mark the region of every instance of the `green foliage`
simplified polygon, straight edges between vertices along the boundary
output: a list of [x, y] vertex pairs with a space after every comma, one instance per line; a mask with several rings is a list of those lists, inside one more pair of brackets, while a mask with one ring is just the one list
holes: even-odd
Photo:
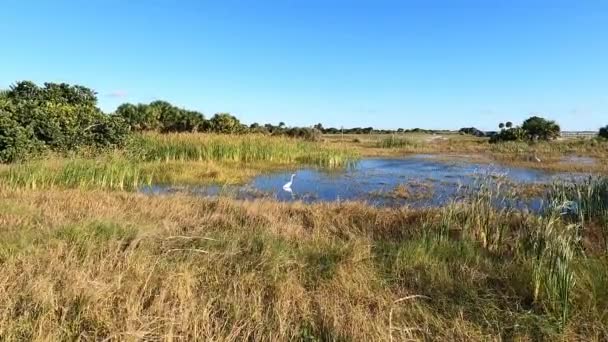
[[13, 86], [0, 97], [0, 110], [2, 117], [0, 137], [0, 162], [9, 162], [22, 159], [26, 159], [37, 152], [49, 149], [53, 151], [64, 152], [76, 150], [83, 148], [102, 148], [122, 146], [126, 140], [128, 133], [127, 127], [122, 120], [115, 117], [109, 117], [96, 107], [97, 99], [94, 91], [78, 85], [73, 86], [66, 84], [45, 83], [43, 88], [29, 81], [22, 81]]
[[535, 116], [533, 116], [524, 121], [522, 125], [522, 129], [526, 132], [528, 139], [533, 140], [549, 140], [554, 139], [558, 137], [560, 133], [560, 127], [554, 121]]
[[344, 149], [330, 148], [319, 144], [282, 137], [257, 136], [253, 135], [233, 136], [211, 134], [205, 135], [179, 134], [147, 134], [132, 138], [127, 152], [136, 160], [151, 161], [238, 161], [246, 163], [263, 161], [286, 164], [291, 163], [301, 163], [321, 166], [340, 167], [347, 165], [358, 158], [356, 154]]
[[290, 137], [299, 138], [310, 141], [317, 141], [321, 140], [322, 135], [321, 131], [315, 128], [301, 127], [294, 127], [284, 131], [284, 134]]
[[28, 156], [35, 150], [35, 145], [32, 131], [22, 126], [10, 117], [8, 113], [0, 110], [0, 161], [11, 162], [26, 158]]
[[100, 189], [109, 190], [134, 190], [142, 186], [151, 184], [152, 175], [146, 172], [140, 164], [118, 158], [106, 158], [98, 160], [75, 158], [58, 165], [44, 161], [36, 161], [11, 165], [0, 172], [0, 176], [4, 185], [14, 188], [40, 189], [61, 188]]
[[521, 141], [526, 140], [530, 141], [545, 140], [545, 141], [554, 139], [558, 137], [560, 133], [560, 127], [553, 121], [542, 118], [541, 117], [533, 116], [524, 121], [521, 127], [513, 125], [510, 121], [506, 125], [502, 123], [499, 124], [500, 132], [491, 137], [490, 142], [511, 141]]
[[190, 132], [203, 130], [205, 122], [203, 114], [195, 111], [186, 110], [176, 107], [165, 101], [155, 101], [149, 104], [141, 104], [135, 105], [127, 103], [119, 106], [114, 114], [123, 118], [133, 131], [149, 131], [172, 132]]
[[234, 133], [238, 133], [242, 131], [242, 127], [238, 119], [228, 113], [216, 113], [209, 121], [209, 130], [216, 133], [227, 133], [229, 134]]

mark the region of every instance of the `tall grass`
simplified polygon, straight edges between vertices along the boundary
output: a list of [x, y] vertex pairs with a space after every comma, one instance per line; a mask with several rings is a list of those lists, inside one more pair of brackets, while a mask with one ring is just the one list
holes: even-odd
[[530, 235], [526, 238], [530, 241], [528, 252], [532, 255], [533, 263], [534, 301], [542, 303], [541, 298], [546, 296], [549, 310], [557, 315], [562, 325], [566, 324], [571, 310], [571, 296], [575, 283], [575, 272], [574, 261], [580, 248], [580, 226], [576, 224], [565, 224], [559, 213], [555, 212], [547, 216], [531, 218], [531, 227], [528, 231]]
[[89, 189], [128, 190], [134, 190], [144, 185], [150, 185], [152, 181], [152, 175], [145, 172], [140, 165], [120, 158], [86, 159], [75, 158], [67, 160], [47, 160], [4, 166], [0, 171], [0, 181], [6, 186], [15, 188], [38, 189], [50, 189], [58, 187]]
[[377, 147], [384, 148], [407, 148], [405, 147], [414, 148], [421, 147], [421, 144], [414, 140], [409, 138], [401, 138], [391, 135], [390, 137], [384, 138], [378, 141]]
[[284, 137], [273, 137], [258, 135], [226, 135], [204, 134], [148, 134], [135, 137], [128, 148], [129, 154], [137, 160], [151, 161], [236, 161], [245, 163], [258, 162], [263, 162], [287, 164], [299, 163], [327, 167], [339, 167], [347, 165], [357, 159], [356, 153], [347, 149], [331, 148], [320, 143], [310, 142]]
[[207, 200], [180, 195], [157, 197], [107, 192], [0, 189], [0, 262], [3, 268], [0, 320], [0, 340], [119, 339], [260, 340], [446, 340], [486, 340], [490, 337], [505, 340], [602, 340], [608, 333], [605, 309], [608, 304], [608, 260], [605, 252], [586, 247], [581, 241], [595, 234], [563, 214], [564, 207], [538, 214], [521, 212], [513, 208], [498, 210], [494, 206], [505, 194], [497, 189], [501, 182], [475, 184], [462, 199], [442, 208], [374, 208], [361, 203], [319, 204], [312, 205], [279, 203], [271, 201], [236, 202], [226, 199]]
[[290, 138], [252, 135], [242, 136], [195, 134], [148, 134], [135, 136], [125, 151], [112, 151], [100, 156], [87, 158], [77, 156], [65, 157], [53, 157], [21, 164], [0, 165], [0, 181], [10, 187], [20, 187], [32, 189], [61, 187], [90, 189], [131, 190], [155, 183], [174, 184], [239, 183], [258, 173], [274, 168], [302, 164], [331, 168], [345, 167], [356, 161], [358, 157], [356, 153], [343, 149], [327, 147], [321, 143], [308, 142]]

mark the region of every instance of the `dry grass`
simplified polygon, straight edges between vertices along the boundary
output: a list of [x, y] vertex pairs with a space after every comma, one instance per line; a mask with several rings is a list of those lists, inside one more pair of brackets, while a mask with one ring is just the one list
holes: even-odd
[[[0, 189], [0, 289], [0, 339], [5, 340], [206, 340], [230, 341], [241, 340], [388, 340], [427, 339], [431, 340], [548, 339], [605, 339], [608, 335], [605, 311], [608, 299], [605, 255], [591, 256], [573, 261], [577, 276], [568, 321], [560, 323], [549, 302], [551, 297], [539, 296], [538, 302], [533, 302], [533, 263], [517, 250], [524, 247], [526, 231], [535, 231], [537, 221], [515, 212], [488, 213], [481, 201], [434, 210], [380, 209], [356, 203], [307, 205], [278, 203], [270, 201], [238, 202], [225, 199], [205, 200], [179, 195], [153, 197], [137, 194], [74, 190], [35, 191]], [[489, 240], [492, 231], [485, 228], [501, 225], [502, 236]]]
[[[409, 154], [442, 154], [443, 158], [472, 160], [478, 162], [498, 162], [508, 165], [552, 171], [577, 172], [590, 172], [608, 174], [608, 141], [603, 141], [592, 139], [569, 139], [531, 144], [520, 142], [489, 144], [488, 139], [456, 134], [438, 134], [406, 133], [391, 135], [384, 134], [362, 135], [325, 135], [324, 139], [327, 144], [352, 149], [363, 156], [402, 157]], [[584, 157], [593, 158], [596, 162], [591, 164], [567, 161], [567, 157]], [[535, 155], [542, 159], [540, 163], [533, 159]]]

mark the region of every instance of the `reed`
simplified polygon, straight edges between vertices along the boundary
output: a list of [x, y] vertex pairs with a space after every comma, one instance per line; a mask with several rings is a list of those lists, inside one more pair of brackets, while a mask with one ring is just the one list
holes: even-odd
[[321, 143], [304, 141], [285, 137], [274, 137], [258, 135], [227, 135], [205, 134], [148, 134], [134, 137], [127, 151], [135, 160], [164, 162], [177, 161], [236, 161], [244, 163], [263, 162], [286, 164], [307, 164], [325, 167], [343, 167], [356, 160], [358, 155], [354, 152], [343, 148], [329, 147]]
[[412, 139], [408, 138], [401, 138], [391, 135], [390, 137], [384, 138], [378, 141], [377, 147], [382, 148], [415, 148], [422, 147], [420, 143]]
[[6, 186], [13, 188], [37, 189], [70, 188], [116, 190], [134, 190], [144, 185], [150, 185], [153, 177], [142, 169], [141, 165], [119, 158], [86, 159], [75, 158], [66, 160], [57, 159], [44, 160], [20, 164], [5, 166], [0, 170], [0, 181]]
[[[533, 266], [534, 300], [541, 303], [541, 297], [546, 296], [549, 310], [555, 313], [562, 326], [566, 324], [571, 310], [571, 295], [575, 285], [575, 272], [574, 261], [580, 249], [580, 226], [576, 224], [564, 224], [559, 212], [554, 212], [548, 216], [531, 218], [529, 231], [530, 247], [529, 251], [533, 259]], [[544, 295], [540, 292], [544, 290]]]

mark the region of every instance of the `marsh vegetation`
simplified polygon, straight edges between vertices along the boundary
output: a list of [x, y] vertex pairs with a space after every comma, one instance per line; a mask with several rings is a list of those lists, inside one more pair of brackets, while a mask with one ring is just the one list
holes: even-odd
[[[143, 105], [126, 105], [110, 116], [97, 109], [95, 93], [83, 87], [51, 84], [41, 87], [26, 82], [0, 94], [0, 157], [5, 163], [0, 166], [0, 340], [216, 340], [221, 341], [256, 340], [348, 341], [371, 340], [608, 340], [608, 217], [607, 142], [603, 139], [489, 142], [489, 138], [443, 132], [376, 132], [365, 127], [350, 135], [317, 125], [307, 132], [279, 126], [243, 125], [233, 116], [222, 112], [208, 120], [201, 114], [160, 102]], [[270, 199], [241, 200], [225, 197], [203, 198], [183, 192], [148, 195], [137, 191], [158, 184], [183, 186], [242, 184], [270, 171], [289, 173], [302, 167], [325, 175], [337, 188], [348, 188], [339, 178], [350, 174], [349, 182], [367, 182], [362, 173], [345, 173], [359, 159], [378, 185], [381, 160], [363, 157], [403, 157], [414, 153], [443, 154], [436, 159], [461, 159], [481, 164], [499, 161], [513, 167], [584, 172], [583, 177], [540, 184], [505, 183], [500, 177], [483, 177], [459, 186], [457, 195], [438, 205], [376, 207], [357, 198], [332, 202], [305, 203], [302, 199], [287, 203]], [[445, 184], [404, 175], [375, 196], [421, 202], [436, 197]], [[436, 161], [416, 164], [408, 167], [427, 176], [433, 172], [454, 173], [464, 167], [441, 169]], [[523, 196], [542, 198], [544, 205], [536, 210], [510, 204]], [[594, 163], [563, 162], [565, 157], [590, 158]], [[401, 162], [383, 161], [400, 170], [409, 169]], [[277, 189], [284, 180], [272, 178], [267, 184]], [[294, 190], [304, 178], [295, 177]], [[320, 183], [320, 178], [311, 177], [309, 183]]]

